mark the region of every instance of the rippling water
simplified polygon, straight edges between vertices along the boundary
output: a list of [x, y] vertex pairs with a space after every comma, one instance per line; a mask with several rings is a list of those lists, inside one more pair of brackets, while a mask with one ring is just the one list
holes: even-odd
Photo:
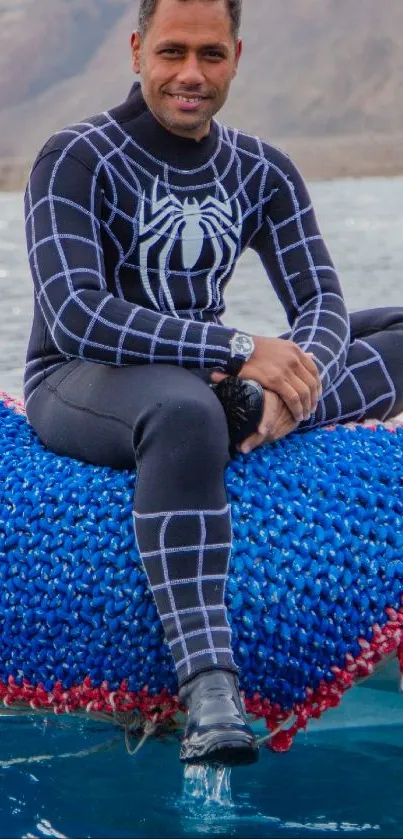
[[400, 839], [403, 835], [403, 802], [401, 792], [403, 741], [403, 699], [396, 691], [396, 673], [390, 666], [387, 677], [380, 674], [345, 697], [341, 707], [327, 712], [322, 722], [311, 724], [307, 735], [299, 735], [289, 754], [277, 755], [264, 750], [257, 765], [232, 770], [232, 803], [223, 806], [211, 799], [189, 795], [189, 790], [184, 788], [183, 772], [178, 760], [179, 744], [175, 742], [149, 742], [132, 758], [126, 753], [123, 736], [117, 737], [112, 726], [51, 717], [46, 721], [13, 718], [0, 721], [0, 838], [101, 839], [175, 839], [218, 836], [239, 839], [312, 839], [319, 836], [378, 839]]
[[[144, 837], [267, 837], [364, 836], [392, 839], [403, 838], [402, 760], [403, 750], [403, 697], [397, 693], [397, 668], [392, 666], [345, 697], [341, 708], [326, 713], [322, 722], [311, 724], [307, 735], [300, 735], [288, 755], [276, 755], [265, 752], [257, 766], [232, 771], [232, 805], [225, 807], [184, 794], [177, 742], [155, 742], [146, 744], [134, 758], [126, 753], [123, 740], [112, 727], [63, 719], [0, 719], [0, 839], [40, 837], [89, 837], [93, 839]], [[313, 185], [312, 192], [321, 226], [335, 260], [350, 310], [381, 305], [403, 305], [403, 179], [350, 180]], [[22, 195], [0, 195], [0, 389], [20, 395], [25, 350], [32, 309], [32, 291], [25, 252], [22, 217]], [[263, 334], [277, 334], [286, 328], [285, 318], [257, 260], [248, 253], [239, 265], [228, 291], [226, 323]]]

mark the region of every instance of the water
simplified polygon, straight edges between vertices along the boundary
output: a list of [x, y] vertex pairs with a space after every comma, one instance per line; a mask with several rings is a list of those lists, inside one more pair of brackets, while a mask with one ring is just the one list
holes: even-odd
[[[127, 755], [123, 737], [112, 726], [55, 717], [42, 718], [0, 717], [0, 839], [47, 837], [135, 839], [139, 837], [268, 837], [365, 836], [392, 839], [403, 836], [402, 764], [403, 752], [403, 697], [397, 693], [397, 669], [391, 664], [387, 669], [346, 696], [340, 708], [327, 712], [322, 721], [311, 724], [306, 735], [299, 735], [289, 754], [277, 755], [264, 750], [258, 765], [233, 770], [229, 789], [227, 773], [215, 778], [210, 772], [202, 780], [208, 793], [200, 798], [200, 771], [185, 779], [178, 758], [178, 741], [147, 742], [134, 758]], [[339, 271], [350, 310], [381, 305], [403, 305], [402, 281], [403, 249], [403, 179], [372, 179], [316, 184], [311, 189], [322, 228]], [[26, 261], [22, 219], [22, 195], [0, 195], [0, 388], [20, 396], [25, 349], [32, 310], [32, 289]], [[284, 316], [255, 256], [245, 255], [229, 288], [226, 323], [271, 336], [287, 329]]]
[[[245, 839], [269, 837], [291, 839], [327, 836], [396, 838], [403, 836], [403, 804], [401, 789], [403, 744], [402, 704], [395, 717], [401, 722], [393, 724], [394, 711], [403, 700], [394, 690], [393, 680], [382, 677], [370, 688], [359, 687], [345, 698], [344, 707], [328, 713], [321, 725], [315, 724], [309, 734], [300, 736], [288, 754], [276, 755], [264, 750], [257, 766], [232, 769], [231, 794], [222, 775], [216, 782], [212, 777], [206, 779], [210, 797], [198, 795], [197, 779], [184, 778], [178, 762], [178, 742], [149, 742], [132, 758], [126, 753], [123, 740], [111, 726], [50, 717], [46, 723], [38, 719], [11, 718], [0, 722], [0, 837], [81, 837], [121, 839], [218, 836]], [[372, 725], [349, 727], [349, 714], [355, 705], [355, 723], [359, 720], [358, 704], [362, 702], [376, 709]], [[3, 766], [8, 759], [41, 757], [39, 761]]]

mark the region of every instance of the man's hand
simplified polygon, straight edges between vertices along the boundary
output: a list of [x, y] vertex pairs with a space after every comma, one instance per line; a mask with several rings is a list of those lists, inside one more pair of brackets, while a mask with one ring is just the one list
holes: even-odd
[[265, 402], [263, 415], [257, 431], [236, 448], [243, 453], [247, 454], [254, 449], [268, 442], [274, 442], [294, 431], [298, 424], [283, 401], [276, 393], [266, 390], [264, 391]]
[[[243, 379], [251, 379], [261, 384], [264, 389], [276, 393], [288, 408], [296, 423], [308, 418], [316, 409], [322, 390], [318, 369], [311, 355], [306, 353], [296, 344], [289, 340], [276, 338], [254, 337], [255, 351], [249, 360], [242, 367], [239, 377]], [[217, 373], [212, 373], [212, 381], [218, 382], [223, 376]]]

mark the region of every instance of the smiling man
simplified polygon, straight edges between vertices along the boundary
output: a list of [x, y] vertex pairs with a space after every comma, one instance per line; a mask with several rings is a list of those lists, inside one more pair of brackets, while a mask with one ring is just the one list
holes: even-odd
[[[241, 55], [239, 31], [242, 0], [141, 0], [138, 31], [132, 35], [133, 68], [140, 78], [123, 104], [55, 134], [41, 151], [33, 167], [26, 193], [27, 242], [35, 293], [34, 319], [27, 357], [25, 388], [27, 416], [45, 445], [57, 453], [116, 468], [138, 469], [133, 516], [137, 542], [176, 668], [180, 699], [189, 712], [181, 753], [183, 762], [250, 763], [258, 758], [255, 738], [244, 717], [224, 597], [233, 534], [223, 475], [231, 443], [245, 453], [294, 431], [345, 420], [389, 416], [403, 408], [402, 368], [403, 310], [379, 310], [348, 316], [336, 271], [321, 236], [304, 182], [286, 154], [264, 142], [213, 120], [225, 101]], [[293, 332], [280, 338], [252, 336], [222, 323], [225, 289], [241, 253], [249, 246], [258, 253], [285, 310]]]
[[[231, 81], [235, 76], [241, 52], [241, 43], [237, 36], [239, 24], [239, 3], [229, 3], [227, 11], [221, 2], [210, 3], [202, 17], [195, 11], [195, 7], [183, 0], [181, 7], [176, 2], [165, 2], [156, 8], [157, 3], [145, 2], [141, 6], [138, 32], [133, 33], [132, 40], [133, 65], [136, 73], [141, 73], [143, 97], [158, 121], [172, 132], [180, 136], [188, 136], [198, 141], [209, 134], [212, 117], [221, 109], [227, 98]], [[149, 15], [154, 15], [153, 26]]]

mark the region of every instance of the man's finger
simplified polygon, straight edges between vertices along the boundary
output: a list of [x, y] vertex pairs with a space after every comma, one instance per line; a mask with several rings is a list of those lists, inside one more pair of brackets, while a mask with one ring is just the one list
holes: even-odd
[[264, 437], [265, 439], [272, 429], [273, 423], [273, 404], [269, 397], [268, 393], [266, 391], [265, 396], [264, 407], [263, 412], [256, 434]]
[[311, 409], [310, 414], [314, 413], [317, 407], [318, 402], [323, 393], [322, 385], [318, 368], [316, 363], [314, 360], [315, 357], [313, 353], [303, 353], [302, 363], [298, 373], [309, 387], [311, 392]]
[[322, 394], [322, 385], [319, 370], [317, 365], [315, 361], [314, 362], [315, 357], [314, 353], [304, 353], [305, 357], [305, 366], [309, 371], [315, 378], [317, 382], [319, 390], [319, 396], [323, 395]]
[[[301, 368], [301, 375], [291, 375], [288, 379], [288, 384], [290, 384], [298, 394], [303, 408], [303, 420], [310, 416], [313, 411], [313, 407], [314, 401], [312, 392], [310, 387], [306, 380], [309, 375], [304, 368]], [[316, 394], [316, 387], [315, 389], [315, 396]]]
[[305, 366], [301, 365], [296, 378], [295, 376], [291, 378], [289, 383], [300, 393], [301, 399], [304, 405], [304, 419], [306, 419], [316, 410], [319, 397], [319, 389], [317, 380], [308, 370]]
[[297, 390], [287, 382], [283, 381], [280, 388], [275, 390], [282, 399], [286, 405], [296, 422], [299, 423], [303, 420], [304, 414], [304, 406]]
[[247, 454], [264, 443], [267, 437], [263, 434], [255, 433], [245, 440], [237, 447], [240, 452]]
[[320, 381], [320, 376], [318, 367], [315, 361], [315, 357], [313, 353], [307, 353], [302, 350], [302, 356], [301, 360], [304, 365], [309, 371], [313, 375], [314, 375], [317, 380]]
[[227, 378], [228, 378], [228, 374], [223, 373], [216, 371], [212, 372], [212, 373], [210, 377], [210, 381], [216, 384], [220, 383], [222, 381]]

